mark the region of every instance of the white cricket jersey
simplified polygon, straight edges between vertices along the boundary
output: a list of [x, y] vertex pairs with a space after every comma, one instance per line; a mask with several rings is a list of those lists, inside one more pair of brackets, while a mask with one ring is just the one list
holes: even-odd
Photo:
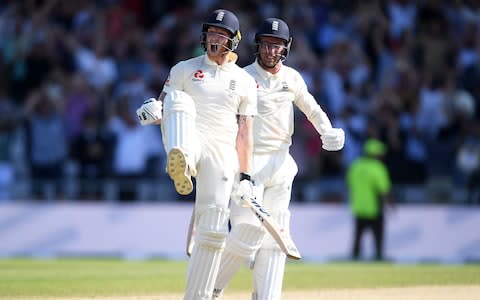
[[248, 73], [233, 62], [219, 65], [209, 59], [207, 55], [202, 55], [176, 64], [170, 71], [169, 77], [166, 82], [163, 91], [167, 93], [172, 90], [180, 90], [186, 92], [194, 99], [196, 110], [196, 125], [200, 140], [207, 144], [214, 143], [235, 147], [238, 129], [237, 120], [237, 115], [248, 115], [253, 116], [257, 114], [257, 104], [256, 85], [254, 80]]
[[266, 153], [279, 150], [285, 150], [289, 148], [292, 142], [292, 137], [294, 130], [294, 104], [302, 111], [320, 133], [324, 128], [332, 128], [331, 124], [328, 118], [308, 90], [304, 80], [298, 72], [290, 67], [283, 65], [278, 73], [272, 74], [266, 71], [256, 61], [244, 68], [254, 78], [257, 83], [258, 114], [254, 120], [254, 152], [259, 153]]

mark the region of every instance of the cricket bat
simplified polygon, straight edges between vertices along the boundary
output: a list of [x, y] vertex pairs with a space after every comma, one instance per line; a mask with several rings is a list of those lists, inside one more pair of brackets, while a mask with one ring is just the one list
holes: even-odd
[[244, 204], [251, 209], [256, 216], [278, 244], [282, 250], [289, 258], [293, 259], [298, 260], [302, 258], [300, 253], [295, 244], [288, 233], [271, 217], [270, 213], [253, 198], [246, 199], [242, 198]]

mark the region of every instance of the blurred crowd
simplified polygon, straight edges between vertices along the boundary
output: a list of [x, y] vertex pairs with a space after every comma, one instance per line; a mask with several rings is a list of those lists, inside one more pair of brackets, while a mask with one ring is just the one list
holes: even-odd
[[292, 50], [286, 64], [297, 68], [303, 76], [311, 92], [336, 125], [346, 131], [346, 147], [339, 153], [323, 152], [317, 133], [299, 112], [296, 118], [296, 130], [292, 152], [299, 165], [298, 183], [335, 178], [342, 181], [346, 169], [361, 153], [363, 142], [371, 136], [384, 141], [389, 148], [385, 159], [395, 185], [427, 185], [434, 182], [448, 186], [465, 188], [467, 201], [475, 201], [475, 191], [480, 187], [480, 0], [286, 0], [280, 1], [258, 0], [231, 1], [211, 0], [95, 0], [71, 1], [49, 0], [1, 0], [0, 9], [0, 199], [38, 199], [67, 197], [69, 182], [78, 182], [69, 191], [72, 198], [105, 199], [105, 187], [114, 186], [116, 191], [112, 197], [125, 200], [138, 200], [138, 182], [169, 183], [164, 171], [164, 153], [159, 126], [140, 126], [134, 111], [145, 99], [158, 96], [170, 69], [176, 62], [202, 53], [199, 41], [202, 22], [211, 10], [221, 7], [233, 11], [240, 19], [242, 40], [238, 49], [239, 65], [244, 66], [254, 61], [252, 44], [255, 27], [263, 18], [275, 16], [286, 20], [293, 36]]

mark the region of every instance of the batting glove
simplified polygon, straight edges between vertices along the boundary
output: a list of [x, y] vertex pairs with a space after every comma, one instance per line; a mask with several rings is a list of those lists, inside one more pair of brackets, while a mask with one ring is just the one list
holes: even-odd
[[241, 173], [240, 176], [240, 181], [237, 187], [235, 188], [232, 199], [234, 200], [237, 205], [241, 206], [245, 206], [244, 201], [249, 200], [247, 199], [255, 198], [254, 187], [254, 185], [251, 179], [250, 175], [244, 174], [246, 173]]
[[136, 112], [140, 122], [142, 126], [149, 125], [159, 125], [161, 121], [162, 115], [162, 101], [158, 101], [154, 98], [150, 98], [144, 102], [140, 108], [138, 108]]
[[331, 129], [327, 129], [321, 136], [322, 144], [322, 148], [328, 151], [337, 151], [342, 149], [344, 145], [345, 141], [345, 134], [342, 128], [332, 128]]

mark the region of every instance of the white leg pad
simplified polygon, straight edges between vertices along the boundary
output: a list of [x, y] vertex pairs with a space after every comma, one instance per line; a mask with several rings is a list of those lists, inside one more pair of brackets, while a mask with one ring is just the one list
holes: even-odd
[[196, 112], [194, 100], [187, 94], [181, 91], [177, 90], [170, 92], [165, 96], [163, 106], [163, 112], [162, 127], [164, 131], [165, 139], [164, 141], [165, 145], [165, 149], [167, 153], [174, 148], [182, 149], [186, 153], [194, 147], [195, 135], [195, 124]]
[[227, 223], [229, 214], [229, 210], [225, 208], [216, 207], [209, 208], [202, 212], [198, 217], [198, 221], [193, 251], [189, 261], [187, 275], [186, 290], [184, 300], [211, 300], [212, 294], [219, 267], [221, 257], [225, 244], [225, 240], [227, 235], [228, 229]]
[[281, 298], [286, 256], [284, 253], [278, 250], [260, 249], [256, 255], [253, 273], [254, 271], [254, 294], [252, 298], [256, 300], [280, 300]]
[[[257, 253], [253, 266], [254, 278], [254, 291], [252, 299], [257, 300], [280, 300], [281, 298], [286, 256], [281, 250], [273, 238], [267, 234], [260, 249]], [[289, 230], [290, 218], [290, 212], [287, 210], [283, 210], [279, 211], [272, 211], [272, 217], [285, 229]]]
[[266, 232], [263, 227], [261, 227], [245, 223], [234, 226], [228, 238], [225, 250], [221, 261], [220, 268], [215, 285], [215, 292], [219, 293], [224, 290], [234, 275], [243, 264], [248, 261], [253, 260], [255, 253], [260, 247], [265, 236]]
[[193, 189], [193, 184], [190, 176], [195, 176], [195, 153], [197, 147], [195, 129], [195, 119], [196, 115], [195, 104], [192, 98], [187, 94], [181, 91], [172, 91], [167, 94], [164, 99], [162, 126], [162, 131], [164, 144], [167, 155], [167, 173], [174, 182], [176, 190], [179, 194], [186, 195], [191, 193]]

